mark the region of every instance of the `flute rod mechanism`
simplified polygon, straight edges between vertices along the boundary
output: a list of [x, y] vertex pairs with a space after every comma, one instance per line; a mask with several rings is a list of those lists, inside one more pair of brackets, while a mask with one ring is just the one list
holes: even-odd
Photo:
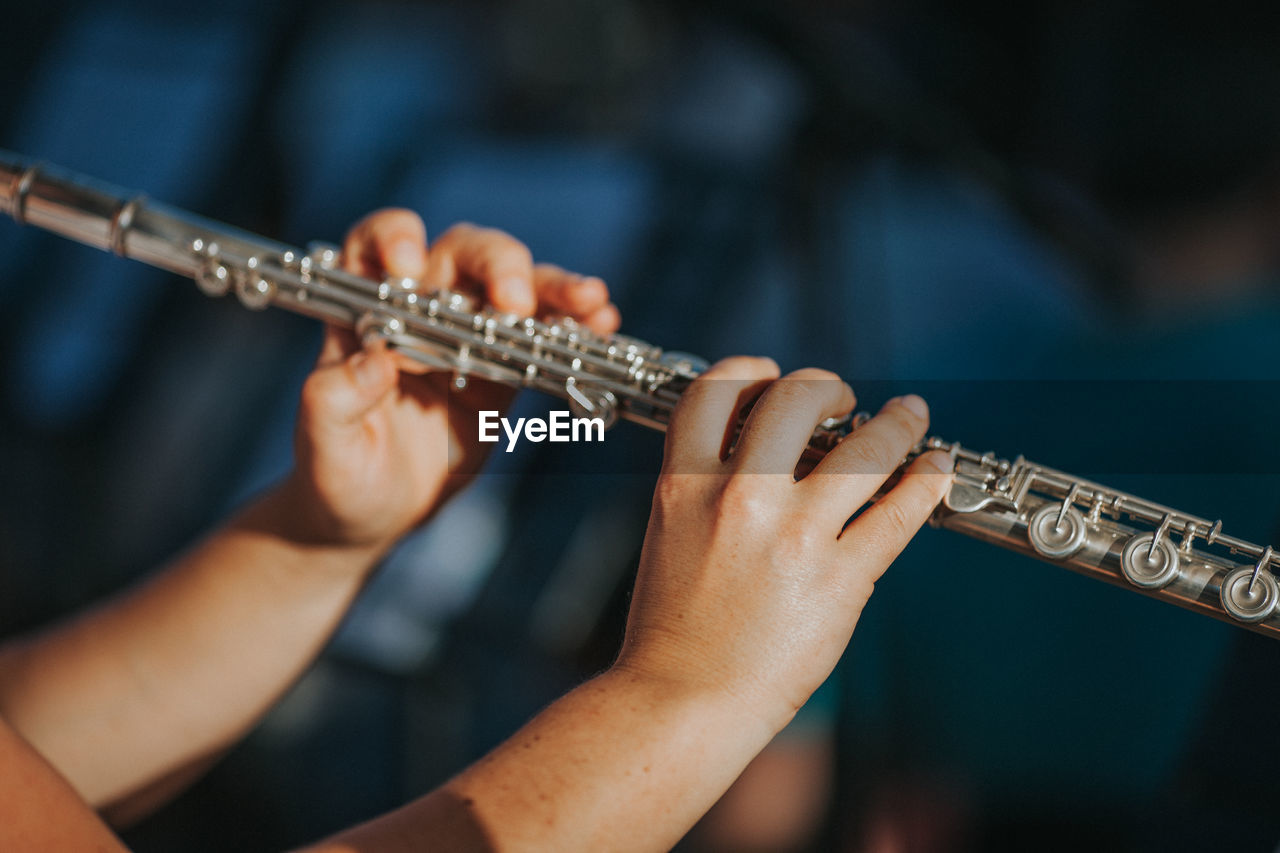
[[[0, 151], [0, 211], [18, 221], [194, 279], [202, 292], [215, 298], [232, 292], [250, 310], [274, 306], [355, 329], [362, 336], [384, 338], [390, 346], [432, 368], [452, 371], [459, 383], [473, 377], [544, 391], [609, 424], [619, 417], [655, 429], [665, 429], [680, 395], [705, 367], [705, 362], [625, 336], [600, 337], [568, 320], [547, 323], [479, 308], [467, 295], [447, 290], [420, 293], [404, 280], [373, 281], [338, 269], [338, 249], [324, 245], [294, 248], [159, 204], [141, 195]], [[1222, 532], [1222, 521], [1214, 522], [1017, 457], [1012, 462], [931, 437], [912, 450], [904, 464], [928, 449], [947, 451], [955, 461], [955, 481], [931, 523], [1262, 633], [1280, 637], [1280, 588], [1276, 576], [1280, 553]], [[812, 438], [804, 461], [811, 467], [865, 419], [856, 417], [821, 424]]]

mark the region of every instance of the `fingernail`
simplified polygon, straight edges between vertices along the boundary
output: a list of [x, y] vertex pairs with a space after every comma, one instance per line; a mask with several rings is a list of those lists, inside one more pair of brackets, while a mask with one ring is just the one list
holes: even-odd
[[388, 253], [388, 271], [401, 276], [414, 277], [421, 275], [423, 258], [422, 248], [412, 240], [402, 240], [393, 244]]
[[948, 453], [940, 451], [930, 451], [922, 457], [923, 461], [936, 469], [939, 473], [946, 474], [952, 473], [954, 469], [954, 458]]
[[913, 394], [897, 398], [898, 402], [919, 418], [923, 419], [927, 419], [929, 415], [928, 406], [922, 398]]

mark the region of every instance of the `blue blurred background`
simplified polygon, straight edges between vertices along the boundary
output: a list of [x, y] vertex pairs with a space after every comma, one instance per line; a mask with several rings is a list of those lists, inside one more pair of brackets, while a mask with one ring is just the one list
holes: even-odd
[[[7, 9], [0, 37], [0, 145], [292, 243], [337, 238], [372, 208], [400, 204], [422, 212], [431, 235], [462, 219], [508, 229], [543, 259], [608, 280], [630, 335], [713, 358], [742, 351], [772, 355], [787, 369], [816, 363], [847, 375], [872, 407], [890, 393], [928, 387], [940, 434], [1088, 473], [1193, 512], [1226, 519], [1239, 536], [1274, 541], [1280, 490], [1274, 435], [1280, 182], [1280, 22], [1271, 5], [1220, 3], [1175, 14], [1165, 3], [984, 3], [563, 0], [468, 2], [97, 3], [52, 1]], [[686, 845], [692, 850], [1274, 850], [1280, 827], [1264, 788], [1280, 752], [1269, 736], [1280, 644], [945, 533], [926, 531], [879, 586], [839, 672]], [[322, 659], [250, 738], [178, 802], [127, 832], [136, 850], [281, 849], [374, 815], [440, 783], [577, 681], [607, 664], [617, 644], [661, 443], [624, 425], [587, 469], [568, 451], [541, 445], [504, 460], [390, 559]], [[146, 574], [288, 468], [296, 395], [319, 345], [314, 322], [203, 299], [187, 282], [31, 230], [0, 226], [0, 635], [32, 628]], [[1055, 380], [1158, 380], [1183, 403], [1156, 425], [1112, 401], [1066, 405]], [[1248, 380], [1231, 396], [1210, 391], [1221, 379]]]

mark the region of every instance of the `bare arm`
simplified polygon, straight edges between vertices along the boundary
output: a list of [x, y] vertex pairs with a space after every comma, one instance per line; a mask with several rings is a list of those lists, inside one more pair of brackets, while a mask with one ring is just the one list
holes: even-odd
[[[847, 525], [927, 427], [923, 406], [910, 399], [892, 402], [798, 482], [792, 472], [816, 423], [852, 409], [853, 393], [830, 374], [806, 370], [775, 383], [778, 368], [765, 360], [731, 359], [716, 366], [686, 392], [673, 418], [623, 648], [613, 667], [548, 708], [485, 759], [422, 799], [315, 847], [320, 851], [666, 849], [687, 831], [828, 675], [845, 646], [876, 580], [926, 518], [950, 482], [948, 459], [926, 453], [885, 496]], [[352, 342], [332, 334], [303, 401], [297, 474], [154, 582], [64, 629], [9, 650], [0, 669], [0, 707], [15, 727], [0, 722], [0, 767], [23, 786], [5, 807], [30, 816], [0, 825], [4, 846], [67, 842], [92, 849], [120, 849], [75, 791], [108, 802], [209, 753], [246, 726], [314, 652], [388, 540], [419, 521], [475, 460], [468, 452], [438, 453], [458, 440], [430, 376], [404, 378], [384, 352], [352, 353]], [[596, 287], [544, 269], [542, 281], [575, 300]], [[739, 411], [762, 393], [732, 454], [726, 444]], [[440, 437], [433, 456], [404, 458], [425, 434]], [[599, 306], [589, 316], [607, 330], [617, 314]], [[272, 597], [301, 620], [282, 627]], [[48, 755], [69, 786], [37, 752]], [[133, 771], [141, 753], [149, 765]]]
[[[306, 383], [300, 404], [296, 467], [291, 477], [146, 583], [53, 630], [0, 648], [0, 717], [48, 759], [93, 807], [120, 806], [131, 814], [139, 793], [148, 806], [185, 782], [210, 759], [244, 734], [311, 662], [334, 630], [378, 559], [400, 536], [419, 523], [482, 462], [483, 453], [474, 433], [458, 429], [449, 412], [502, 407], [511, 391], [477, 381], [467, 394], [449, 394], [443, 377], [402, 374], [395, 357], [381, 348], [362, 349], [348, 333], [330, 329], [316, 369]], [[617, 326], [617, 316], [602, 282], [534, 264], [523, 246], [502, 233], [464, 226], [449, 230], [428, 254], [421, 222], [406, 211], [383, 211], [353, 228], [344, 252], [349, 268], [371, 275], [394, 274], [485, 291], [500, 309], [569, 313], [607, 333]]]
[[717, 799], [830, 673], [846, 644], [874, 582], [927, 517], [950, 483], [948, 458], [933, 453], [918, 460], [890, 493], [841, 532], [845, 522], [875, 491], [926, 427], [926, 418], [902, 402], [894, 402], [799, 483], [791, 474], [816, 423], [852, 408], [852, 393], [831, 375], [809, 370], [770, 386], [748, 421], [734, 456], [722, 459], [723, 438], [741, 403], [776, 375], [776, 366], [758, 360], [736, 359], [721, 363], [690, 389], [673, 420], [622, 653], [613, 668], [552, 705], [491, 754], [427, 797], [313, 848], [324, 853], [421, 850], [668, 850]]
[[274, 702], [318, 651], [352, 600], [376, 554], [369, 548], [338, 549], [313, 547], [274, 531], [288, 529], [289, 487], [269, 494], [166, 571], [138, 588], [57, 629], [5, 648], [0, 655], [0, 715], [27, 738], [95, 805], [111, 804], [180, 764], [198, 760], [231, 744]]
[[[874, 491], [925, 427], [925, 418], [905, 402], [893, 403], [797, 484], [790, 474], [815, 423], [852, 407], [852, 393], [829, 377], [807, 372], [818, 383], [773, 383], [752, 413], [733, 457], [724, 458], [725, 436], [741, 405], [777, 374], [771, 363], [740, 359], [720, 363], [686, 393], [672, 425], [622, 653], [611, 669], [551, 706], [489, 756], [428, 796], [313, 848], [317, 851], [488, 850], [659, 850], [671, 846], [719, 796], [829, 673], [846, 644], [875, 580], [925, 519], [950, 482], [947, 459], [932, 453], [915, 462], [891, 492], [846, 527], [844, 522]], [[3, 806], [18, 817], [0, 823], [0, 842], [21, 846], [64, 842], [83, 849], [120, 850], [107, 829], [44, 760], [0, 721], [0, 764], [22, 792]]]
[[97, 815], [83, 802], [65, 778], [58, 774], [39, 753], [0, 719], [0, 770], [3, 774], [4, 796], [0, 796], [0, 850], [97, 851], [123, 851], [123, 847]]

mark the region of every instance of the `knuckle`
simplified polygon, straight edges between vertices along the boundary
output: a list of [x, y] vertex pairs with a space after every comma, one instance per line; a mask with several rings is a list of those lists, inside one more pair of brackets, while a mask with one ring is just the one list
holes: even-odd
[[772, 384], [766, 392], [760, 403], [762, 408], [785, 407], [788, 412], [800, 411], [811, 407], [815, 403], [816, 390], [807, 382], [795, 380], [792, 376], [788, 376]]
[[525, 244], [503, 232], [494, 232], [500, 237], [495, 237], [495, 242], [499, 243], [499, 250], [513, 262], [529, 268], [533, 267], [533, 256], [531, 251]]
[[477, 264], [487, 275], [518, 268], [523, 273], [531, 272], [533, 265], [532, 253], [526, 246], [503, 232], [487, 228], [478, 238]]
[[659, 479], [656, 485], [654, 495], [656, 508], [671, 508], [681, 503], [688, 491], [686, 478], [675, 475], [664, 474]]
[[692, 515], [703, 516], [710, 509], [713, 515], [715, 511], [715, 491], [708, 487], [717, 481], [714, 475], [699, 473], [681, 473], [663, 472], [655, 486], [652, 510], [656, 517], [664, 519], [686, 519]]
[[878, 436], [858, 436], [856, 432], [853, 437], [846, 440], [850, 460], [855, 470], [862, 473], [888, 475], [897, 468], [898, 458], [889, 442]]
[[824, 369], [808, 367], [795, 370], [787, 375], [786, 379], [794, 380], [815, 381], [829, 381], [842, 382], [839, 376], [833, 372]]
[[703, 377], [698, 377], [681, 395], [672, 411], [671, 420], [667, 430], [666, 445], [670, 450], [677, 432], [673, 427], [683, 420], [687, 412], [697, 410], [708, 389], [708, 385]]
[[777, 379], [781, 372], [776, 362], [769, 358], [749, 356], [730, 356], [717, 362], [701, 375], [707, 379], [739, 379], [744, 380]]
[[675, 408], [676, 413], [697, 409], [719, 400], [730, 399], [749, 384], [748, 380], [720, 375], [703, 374], [693, 381], [680, 396]]
[[799, 518], [793, 526], [788, 539], [789, 550], [796, 554], [812, 554], [817, 553], [834, 541], [834, 536], [828, 537], [820, 534], [815, 524], [810, 519]]
[[797, 414], [803, 413], [807, 418], [814, 410], [826, 411], [840, 402], [844, 396], [846, 385], [836, 374], [824, 370], [808, 368], [789, 374], [773, 384], [770, 391], [786, 404], [797, 407]]
[[920, 422], [900, 407], [896, 407], [889, 415], [887, 425], [887, 437], [893, 444], [897, 448], [904, 452], [913, 444], [921, 431], [919, 427]]
[[466, 241], [471, 234], [478, 230], [474, 224], [467, 221], [460, 221], [452, 225], [442, 232], [435, 242], [434, 247], [443, 247]]
[[703, 373], [694, 379], [676, 404], [677, 411], [693, 393], [694, 396], [703, 394], [715, 386], [718, 381], [723, 381], [729, 378], [717, 370], [717, 366]]
[[880, 506], [881, 510], [878, 514], [882, 537], [884, 541], [895, 544], [909, 539], [920, 525], [916, 524], [912, 513], [901, 502], [894, 500], [887, 500], [882, 502]]
[[769, 514], [770, 508], [767, 497], [757, 483], [758, 477], [739, 474], [724, 479], [717, 501], [718, 514], [723, 517], [727, 516], [747, 519], [760, 518]]

